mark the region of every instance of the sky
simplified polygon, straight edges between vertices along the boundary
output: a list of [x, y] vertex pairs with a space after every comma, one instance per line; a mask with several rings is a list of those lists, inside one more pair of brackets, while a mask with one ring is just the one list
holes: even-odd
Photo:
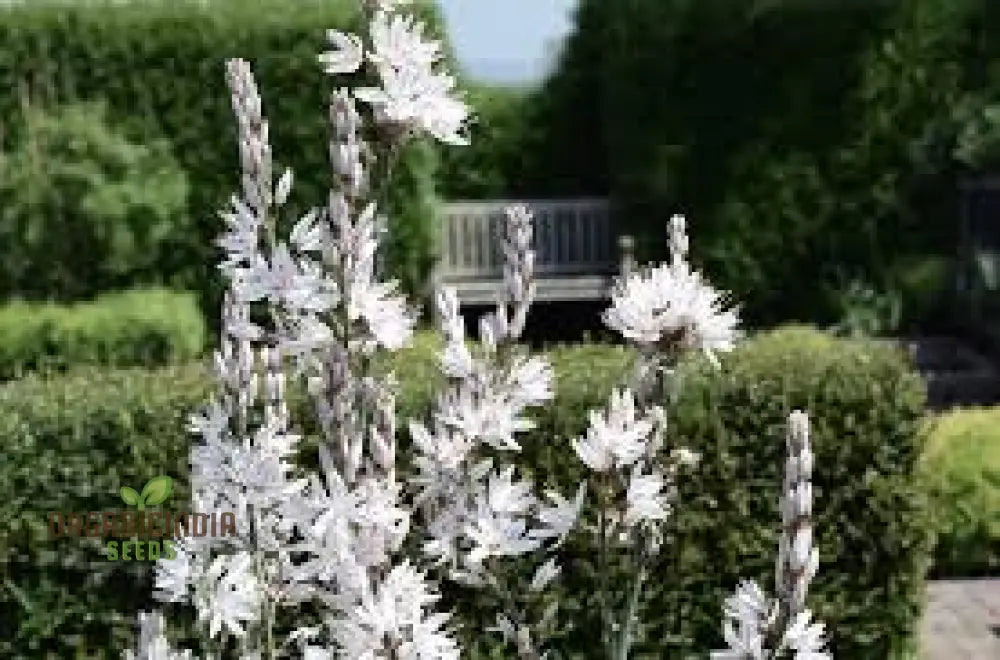
[[533, 83], [544, 77], [551, 56], [549, 51], [556, 47], [571, 27], [572, 12], [577, 0], [439, 0], [448, 26], [451, 43], [464, 70], [475, 78], [490, 82], [511, 83]]

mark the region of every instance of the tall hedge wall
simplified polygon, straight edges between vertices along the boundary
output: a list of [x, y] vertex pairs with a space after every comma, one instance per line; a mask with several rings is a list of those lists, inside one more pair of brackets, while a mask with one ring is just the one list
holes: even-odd
[[[739, 577], [754, 577], [770, 585], [780, 519], [777, 508], [784, 451], [784, 417], [795, 406], [809, 410], [814, 425], [816, 538], [822, 565], [809, 601], [831, 630], [833, 657], [866, 660], [895, 659], [915, 630], [921, 609], [923, 578], [932, 548], [925, 496], [914, 473], [924, 437], [916, 430], [924, 407], [921, 381], [899, 352], [862, 343], [837, 340], [802, 329], [787, 329], [756, 338], [726, 360], [721, 374], [694, 363], [687, 368], [685, 393], [672, 412], [673, 427], [684, 443], [703, 454], [702, 464], [682, 485], [675, 540], [664, 553], [650, 585], [650, 607], [642, 616], [651, 623], [637, 652], [642, 657], [682, 657], [721, 646], [720, 605]], [[119, 486], [137, 484], [164, 472], [176, 478], [179, 502], [188, 496], [186, 415], [209, 394], [205, 369], [196, 366], [152, 371], [77, 372], [58, 379], [29, 378], [0, 387], [0, 444], [6, 451], [0, 466], [0, 516], [11, 523], [0, 528], [0, 656], [70, 658], [77, 647], [120, 650], [131, 634], [134, 610], [149, 603], [149, 566], [135, 562], [110, 562], [83, 539], [47, 540], [44, 512], [51, 510], [87, 511], [114, 508]], [[551, 352], [557, 376], [557, 401], [536, 416], [537, 428], [525, 437], [523, 463], [538, 478], [568, 493], [582, 473], [568, 442], [585, 431], [587, 409], [604, 405], [611, 388], [625, 379], [632, 356], [622, 348], [585, 346]], [[566, 617], [576, 625], [556, 644], [568, 652], [592, 656], [595, 607], [589, 578], [594, 548], [581, 541], [566, 548], [565, 575], [576, 599], [565, 599]], [[434, 399], [434, 343], [423, 339], [398, 357], [402, 419], [421, 414]], [[481, 632], [494, 623], [488, 598], [468, 595], [444, 603], [472, 617], [462, 636], [486, 657], [496, 642]], [[292, 409], [301, 410], [302, 397], [295, 393]], [[309, 417], [301, 430], [311, 435]]]
[[673, 211], [691, 215], [695, 254], [703, 254], [719, 284], [737, 293], [751, 322], [766, 324], [795, 318], [828, 323], [838, 311], [835, 292], [850, 277], [863, 277], [880, 288], [894, 285], [894, 262], [910, 253], [955, 255], [957, 210], [953, 184], [960, 167], [953, 157], [956, 109], [964, 102], [1000, 98], [1000, 7], [991, 0], [718, 0], [709, 2], [686, 0], [580, 0], [574, 31], [566, 42], [555, 73], [530, 103], [529, 167], [511, 179], [511, 186], [527, 186], [533, 194], [611, 194], [623, 209], [623, 218], [640, 237], [639, 252], [645, 258], [664, 252], [664, 222]]
[[[326, 48], [326, 28], [355, 29], [359, 17], [355, 0], [225, 0], [136, 0], [129, 2], [58, 3], [41, 1], [0, 9], [0, 126], [0, 140], [7, 149], [20, 138], [24, 105], [55, 105], [78, 100], [106, 100], [110, 119], [131, 131], [135, 139], [166, 137], [173, 146], [174, 156], [188, 174], [191, 187], [189, 206], [196, 227], [176, 247], [175, 262], [168, 267], [176, 285], [202, 289], [209, 318], [217, 317], [217, 287], [212, 285], [217, 257], [211, 242], [223, 226], [216, 213], [239, 188], [239, 171], [235, 127], [224, 77], [224, 60], [237, 56], [253, 62], [270, 126], [275, 165], [293, 167], [297, 176], [289, 208], [299, 211], [324, 202], [330, 179], [327, 152], [326, 108], [329, 91], [350, 79], [333, 80], [321, 72], [315, 56]], [[428, 186], [403, 182], [404, 194], [395, 196], [392, 207], [409, 212], [405, 223], [429, 224]], [[400, 176], [413, 182], [433, 178], [434, 156], [425, 146], [416, 145]], [[435, 4], [419, 2], [416, 9], [435, 34], [443, 35]], [[416, 244], [396, 247], [394, 255], [426, 250], [419, 240], [426, 231], [401, 229], [396, 234], [416, 237]], [[405, 264], [402, 270], [427, 269], [429, 264]]]

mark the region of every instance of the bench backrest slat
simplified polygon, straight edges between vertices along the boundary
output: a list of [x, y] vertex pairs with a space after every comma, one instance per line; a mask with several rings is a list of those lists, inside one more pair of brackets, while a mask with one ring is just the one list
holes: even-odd
[[[618, 268], [615, 239], [609, 201], [600, 197], [562, 200], [530, 200], [522, 202], [533, 212], [535, 223], [536, 270], [539, 276], [608, 274]], [[446, 281], [473, 279], [494, 279], [502, 277], [502, 241], [505, 218], [504, 209], [516, 202], [509, 200], [451, 202], [444, 205], [441, 213], [439, 233], [439, 276]]]

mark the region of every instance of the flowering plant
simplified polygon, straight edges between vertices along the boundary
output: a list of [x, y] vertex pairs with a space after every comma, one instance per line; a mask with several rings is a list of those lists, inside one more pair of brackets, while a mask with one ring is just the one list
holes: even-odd
[[[535, 293], [531, 213], [519, 205], [507, 210], [503, 301], [479, 322], [479, 342], [468, 342], [456, 292], [444, 286], [436, 295], [438, 326], [445, 340], [438, 362], [448, 382], [428, 420], [407, 420], [413, 444], [413, 473], [397, 473], [394, 380], [376, 375], [372, 358], [407, 345], [417, 319], [391, 282], [379, 281], [376, 256], [383, 225], [375, 199], [390, 179], [392, 160], [407, 140], [423, 134], [454, 145], [464, 144], [468, 110], [440, 65], [441, 51], [397, 0], [365, 1], [366, 31], [359, 35], [329, 31], [333, 49], [318, 60], [333, 76], [369, 69], [380, 85], [333, 91], [329, 108], [333, 186], [326, 205], [298, 218], [286, 241], [279, 238], [276, 224], [294, 180], [288, 169], [275, 182], [266, 122], [250, 66], [240, 59], [227, 62], [227, 76], [238, 128], [243, 190], [224, 213], [223, 270], [229, 284], [223, 305], [223, 337], [214, 361], [219, 390], [190, 426], [204, 441], [192, 448], [192, 493], [198, 510], [225, 508], [246, 523], [235, 536], [182, 538], [175, 559], [157, 564], [156, 594], [161, 600], [193, 604], [213, 658], [224, 655], [234, 640], [240, 659], [303, 658], [459, 658], [454, 618], [441, 608], [440, 582], [491, 592], [501, 604], [494, 630], [523, 658], [555, 657], [549, 641], [558, 625], [559, 603], [548, 590], [560, 574], [555, 552], [570, 534], [592, 534], [599, 550], [602, 639], [607, 658], [629, 658], [649, 562], [667, 540], [664, 526], [676, 501], [676, 482], [697, 465], [698, 455], [669, 441], [666, 414], [656, 403], [679, 387], [675, 366], [686, 351], [728, 351], [739, 338], [737, 314], [687, 261], [688, 241], [683, 216], [670, 220], [671, 263], [626, 274], [617, 285], [603, 320], [640, 349], [634, 381], [612, 394], [606, 410], [590, 412], [590, 426], [572, 447], [591, 475], [571, 493], [536, 492], [535, 483], [517, 468], [518, 434], [532, 427], [526, 412], [553, 399], [553, 370], [544, 359], [526, 354], [517, 346]], [[790, 418], [777, 593], [771, 600], [752, 582], [743, 583], [724, 607], [727, 650], [712, 654], [718, 658], [822, 658], [822, 625], [811, 623], [804, 597], [818, 560], [811, 544], [808, 419], [797, 411]], [[315, 405], [322, 432], [319, 474], [298, 474], [290, 461], [298, 443], [284, 395], [287, 377], [303, 380]], [[157, 613], [142, 613], [139, 649], [125, 656], [150, 660], [192, 657], [170, 649]], [[634, 572], [622, 612], [615, 612], [607, 568], [612, 553], [627, 555]], [[276, 611], [308, 604], [320, 613], [319, 624], [276, 635]], [[538, 559], [528, 583], [511, 584], [503, 562], [515, 556]], [[593, 507], [597, 523], [584, 526], [583, 507]]]

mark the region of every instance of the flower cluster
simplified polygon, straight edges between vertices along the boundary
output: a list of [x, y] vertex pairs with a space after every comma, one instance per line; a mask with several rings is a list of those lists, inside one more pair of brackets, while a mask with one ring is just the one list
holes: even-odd
[[[238, 128], [243, 190], [222, 215], [228, 229], [218, 242], [226, 254], [220, 266], [230, 285], [224, 300], [222, 346], [215, 359], [219, 393], [190, 424], [204, 441], [192, 449], [192, 492], [197, 508], [236, 511], [241, 531], [235, 538], [184, 538], [176, 560], [158, 564], [157, 593], [162, 600], [193, 603], [209, 638], [221, 650], [227, 637], [236, 637], [242, 658], [284, 655], [295, 641], [307, 657], [337, 653], [351, 657], [377, 657], [390, 651], [398, 657], [429, 658], [458, 657], [455, 642], [445, 629], [449, 617], [432, 611], [438, 596], [419, 570], [397, 555], [410, 523], [395, 476], [395, 412], [391, 381], [381, 381], [359, 370], [373, 351], [406, 346], [415, 320], [393, 285], [376, 279], [379, 218], [370, 191], [361, 116], [355, 101], [374, 96], [337, 89], [331, 97], [331, 159], [337, 184], [326, 205], [298, 219], [287, 241], [278, 240], [275, 222], [294, 184], [289, 170], [274, 183], [267, 123], [249, 64], [237, 59], [226, 66]], [[371, 8], [372, 61], [378, 61], [389, 105], [382, 108], [396, 124], [415, 129], [443, 128], [430, 106], [408, 116], [399, 112], [399, 77], [420, 85], [443, 82], [429, 71], [437, 46], [421, 42], [419, 28], [383, 2]], [[300, 438], [291, 432], [284, 391], [288, 365], [315, 396], [326, 442], [320, 448], [323, 475], [293, 478], [291, 456], [300, 449]], [[295, 606], [317, 600], [323, 613], [320, 626], [302, 626], [278, 647], [273, 635], [276, 608]], [[435, 106], [447, 111], [465, 108], [458, 100], [449, 106], [441, 96]]]
[[824, 651], [824, 625], [812, 621], [812, 614], [805, 604], [808, 586], [818, 567], [818, 551], [812, 544], [812, 530], [810, 520], [812, 505], [811, 473], [813, 460], [809, 442], [809, 419], [802, 411], [793, 411], [788, 418], [787, 445], [788, 452], [781, 503], [783, 525], [776, 570], [776, 598], [769, 598], [754, 580], [739, 583], [734, 595], [726, 599], [724, 635], [728, 650], [712, 652], [712, 660], [766, 660], [783, 657], [789, 651], [795, 660], [831, 660], [832, 656]]
[[335, 50], [320, 55], [325, 72], [333, 74], [355, 73], [366, 62], [374, 67], [382, 84], [378, 87], [367, 87], [356, 90], [357, 98], [373, 107], [377, 121], [384, 126], [405, 130], [420, 130], [448, 144], [463, 145], [469, 142], [462, 133], [468, 114], [468, 107], [453, 95], [455, 79], [437, 67], [442, 57], [440, 43], [424, 39], [423, 27], [411, 17], [390, 11], [395, 3], [378, 2], [369, 26], [371, 47], [366, 49], [358, 36], [330, 30], [327, 35]]
[[724, 296], [708, 284], [700, 273], [692, 268], [686, 259], [689, 244], [683, 215], [672, 217], [669, 227], [670, 237], [671, 262], [626, 275], [613, 294], [611, 305], [604, 315], [605, 324], [642, 347], [653, 348], [663, 352], [698, 348], [714, 359], [715, 352], [730, 350], [739, 337], [737, 311], [726, 307]]
[[[408, 420], [413, 470], [398, 474], [396, 380], [374, 369], [376, 354], [408, 345], [417, 319], [394, 283], [381, 280], [377, 256], [385, 222], [378, 207], [379, 187], [391, 182], [392, 158], [415, 135], [461, 145], [469, 108], [454, 92], [455, 81], [441, 69], [441, 45], [424, 37], [424, 27], [403, 11], [405, 0], [364, 0], [364, 34], [327, 33], [333, 49], [318, 58], [330, 75], [354, 75], [367, 66], [379, 86], [332, 91], [329, 109], [332, 188], [324, 205], [296, 218], [286, 241], [276, 231], [294, 182], [289, 169], [275, 181], [267, 124], [249, 63], [239, 60], [227, 62], [227, 77], [238, 127], [242, 187], [223, 214], [221, 270], [227, 281], [220, 348], [213, 357], [218, 390], [189, 426], [202, 440], [192, 448], [192, 501], [196, 509], [234, 511], [239, 533], [219, 538], [186, 536], [177, 543], [177, 557], [157, 565], [156, 594], [162, 601], [192, 604], [197, 612], [210, 658], [220, 658], [233, 643], [241, 660], [289, 657], [296, 645], [302, 658], [458, 659], [462, 650], [438, 583], [449, 579], [455, 588], [485, 590], [500, 604], [495, 628], [523, 659], [539, 660], [551, 653], [560, 604], [551, 592], [562, 570], [555, 550], [581, 530], [597, 540], [604, 649], [609, 657], [628, 658], [650, 563], [669, 538], [669, 524], [683, 470], [696, 468], [699, 456], [671, 438], [662, 401], [683, 354], [700, 350], [713, 359], [739, 339], [737, 314], [687, 261], [688, 241], [684, 218], [675, 215], [670, 224], [671, 263], [625, 275], [615, 288], [604, 322], [640, 348], [636, 382], [613, 393], [605, 410], [590, 412], [588, 430], [570, 444], [588, 474], [569, 494], [537, 488], [532, 472], [517, 463], [524, 432], [532, 428], [530, 411], [554, 399], [554, 371], [544, 359], [521, 351], [518, 344], [535, 294], [532, 215], [525, 206], [507, 210], [503, 296], [494, 310], [479, 319], [477, 340], [467, 337], [457, 292], [444, 286], [436, 294], [437, 323], [444, 340], [437, 362], [448, 383], [427, 420]], [[812, 545], [808, 419], [795, 412], [790, 427], [776, 599], [768, 599], [754, 583], [743, 583], [726, 605], [725, 637], [730, 647], [719, 658], [772, 658], [789, 649], [801, 660], [823, 660], [821, 626], [811, 622], [804, 598], [819, 559]], [[297, 468], [292, 457], [311, 448], [295, 431], [285, 396], [288, 378], [299, 379], [313, 400], [320, 431], [317, 473]], [[126, 657], [165, 660], [191, 657], [169, 650], [159, 613], [141, 614], [138, 652]], [[608, 577], [613, 556], [627, 556], [635, 576], [628, 588], [626, 612], [615, 613]], [[276, 639], [276, 612], [284, 608], [309, 611], [283, 639]], [[523, 584], [511, 583], [510, 558], [533, 561], [536, 567]]]
[[[417, 421], [409, 424], [415, 452], [413, 481], [429, 537], [422, 549], [437, 565], [446, 567], [451, 577], [471, 586], [488, 586], [506, 598], [508, 606], [498, 619], [499, 630], [518, 647], [522, 656], [535, 657], [537, 651], [532, 640], [532, 624], [521, 613], [525, 603], [512, 604], [515, 598], [491, 569], [492, 560], [526, 554], [558, 546], [576, 524], [586, 489], [582, 483], [571, 500], [554, 491], [546, 491], [545, 500], [534, 495], [532, 483], [515, 475], [515, 466], [502, 460], [522, 450], [515, 436], [533, 428], [524, 411], [552, 400], [552, 369], [544, 359], [516, 354], [513, 350], [523, 328], [534, 293], [531, 215], [525, 207], [515, 206], [507, 210], [504, 278], [506, 295], [494, 311], [480, 319], [480, 347], [474, 352], [467, 343], [456, 291], [444, 286], [437, 294], [438, 323], [445, 340], [438, 362], [452, 385], [439, 396], [430, 427]], [[559, 571], [554, 559], [542, 563], [525, 593], [538, 597]]]

